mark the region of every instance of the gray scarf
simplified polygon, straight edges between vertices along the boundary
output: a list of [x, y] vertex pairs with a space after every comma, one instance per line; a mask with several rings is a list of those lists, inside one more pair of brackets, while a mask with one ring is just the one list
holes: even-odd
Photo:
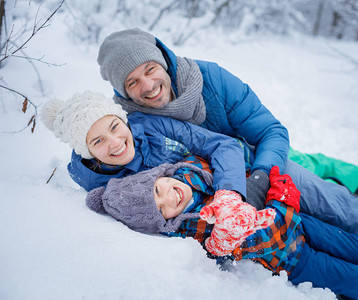
[[203, 80], [202, 75], [198, 66], [194, 60], [187, 58], [177, 57], [177, 77], [178, 97], [169, 103], [164, 107], [159, 109], [138, 105], [133, 101], [114, 95], [114, 101], [122, 106], [129, 114], [135, 111], [139, 111], [145, 113], [168, 116], [183, 121], [187, 121], [194, 124], [200, 125], [205, 121], [206, 113], [205, 103], [202, 96]]

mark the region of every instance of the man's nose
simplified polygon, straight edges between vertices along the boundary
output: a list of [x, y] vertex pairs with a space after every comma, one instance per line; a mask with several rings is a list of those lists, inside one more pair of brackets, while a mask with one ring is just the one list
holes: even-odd
[[152, 91], [154, 85], [154, 81], [152, 79], [148, 78], [143, 78], [141, 82], [141, 86], [142, 92], [145, 92]]

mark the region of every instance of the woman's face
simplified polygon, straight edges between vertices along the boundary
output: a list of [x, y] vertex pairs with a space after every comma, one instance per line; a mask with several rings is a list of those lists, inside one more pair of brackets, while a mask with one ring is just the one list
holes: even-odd
[[133, 138], [132, 133], [124, 122], [116, 116], [110, 115], [106, 115], [95, 122], [91, 127], [87, 134], [86, 143], [91, 154], [102, 162], [107, 164], [116, 165], [125, 165], [133, 160], [135, 153]]

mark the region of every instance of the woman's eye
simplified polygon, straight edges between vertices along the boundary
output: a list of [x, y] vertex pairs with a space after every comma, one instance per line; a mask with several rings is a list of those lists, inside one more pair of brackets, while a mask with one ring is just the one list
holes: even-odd
[[119, 123], [115, 124], [112, 128], [112, 132], [113, 131], [118, 127]]
[[159, 192], [158, 187], [155, 187], [155, 191], [156, 195], [160, 196], [159, 195]]
[[102, 140], [103, 139], [99, 139], [95, 141], [94, 145], [98, 145]]

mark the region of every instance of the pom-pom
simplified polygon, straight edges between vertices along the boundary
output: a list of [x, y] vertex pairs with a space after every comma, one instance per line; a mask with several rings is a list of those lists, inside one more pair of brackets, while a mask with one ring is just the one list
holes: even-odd
[[106, 212], [103, 205], [102, 196], [105, 190], [105, 188], [104, 187], [100, 187], [95, 189], [94, 189], [89, 192], [86, 198], [86, 203], [89, 208], [94, 211], [98, 213], [105, 214]]
[[65, 102], [57, 99], [51, 99], [44, 104], [40, 114], [41, 121], [45, 124], [46, 127], [52, 131], [54, 131], [54, 122], [59, 114], [60, 114], [63, 108], [64, 108]]

